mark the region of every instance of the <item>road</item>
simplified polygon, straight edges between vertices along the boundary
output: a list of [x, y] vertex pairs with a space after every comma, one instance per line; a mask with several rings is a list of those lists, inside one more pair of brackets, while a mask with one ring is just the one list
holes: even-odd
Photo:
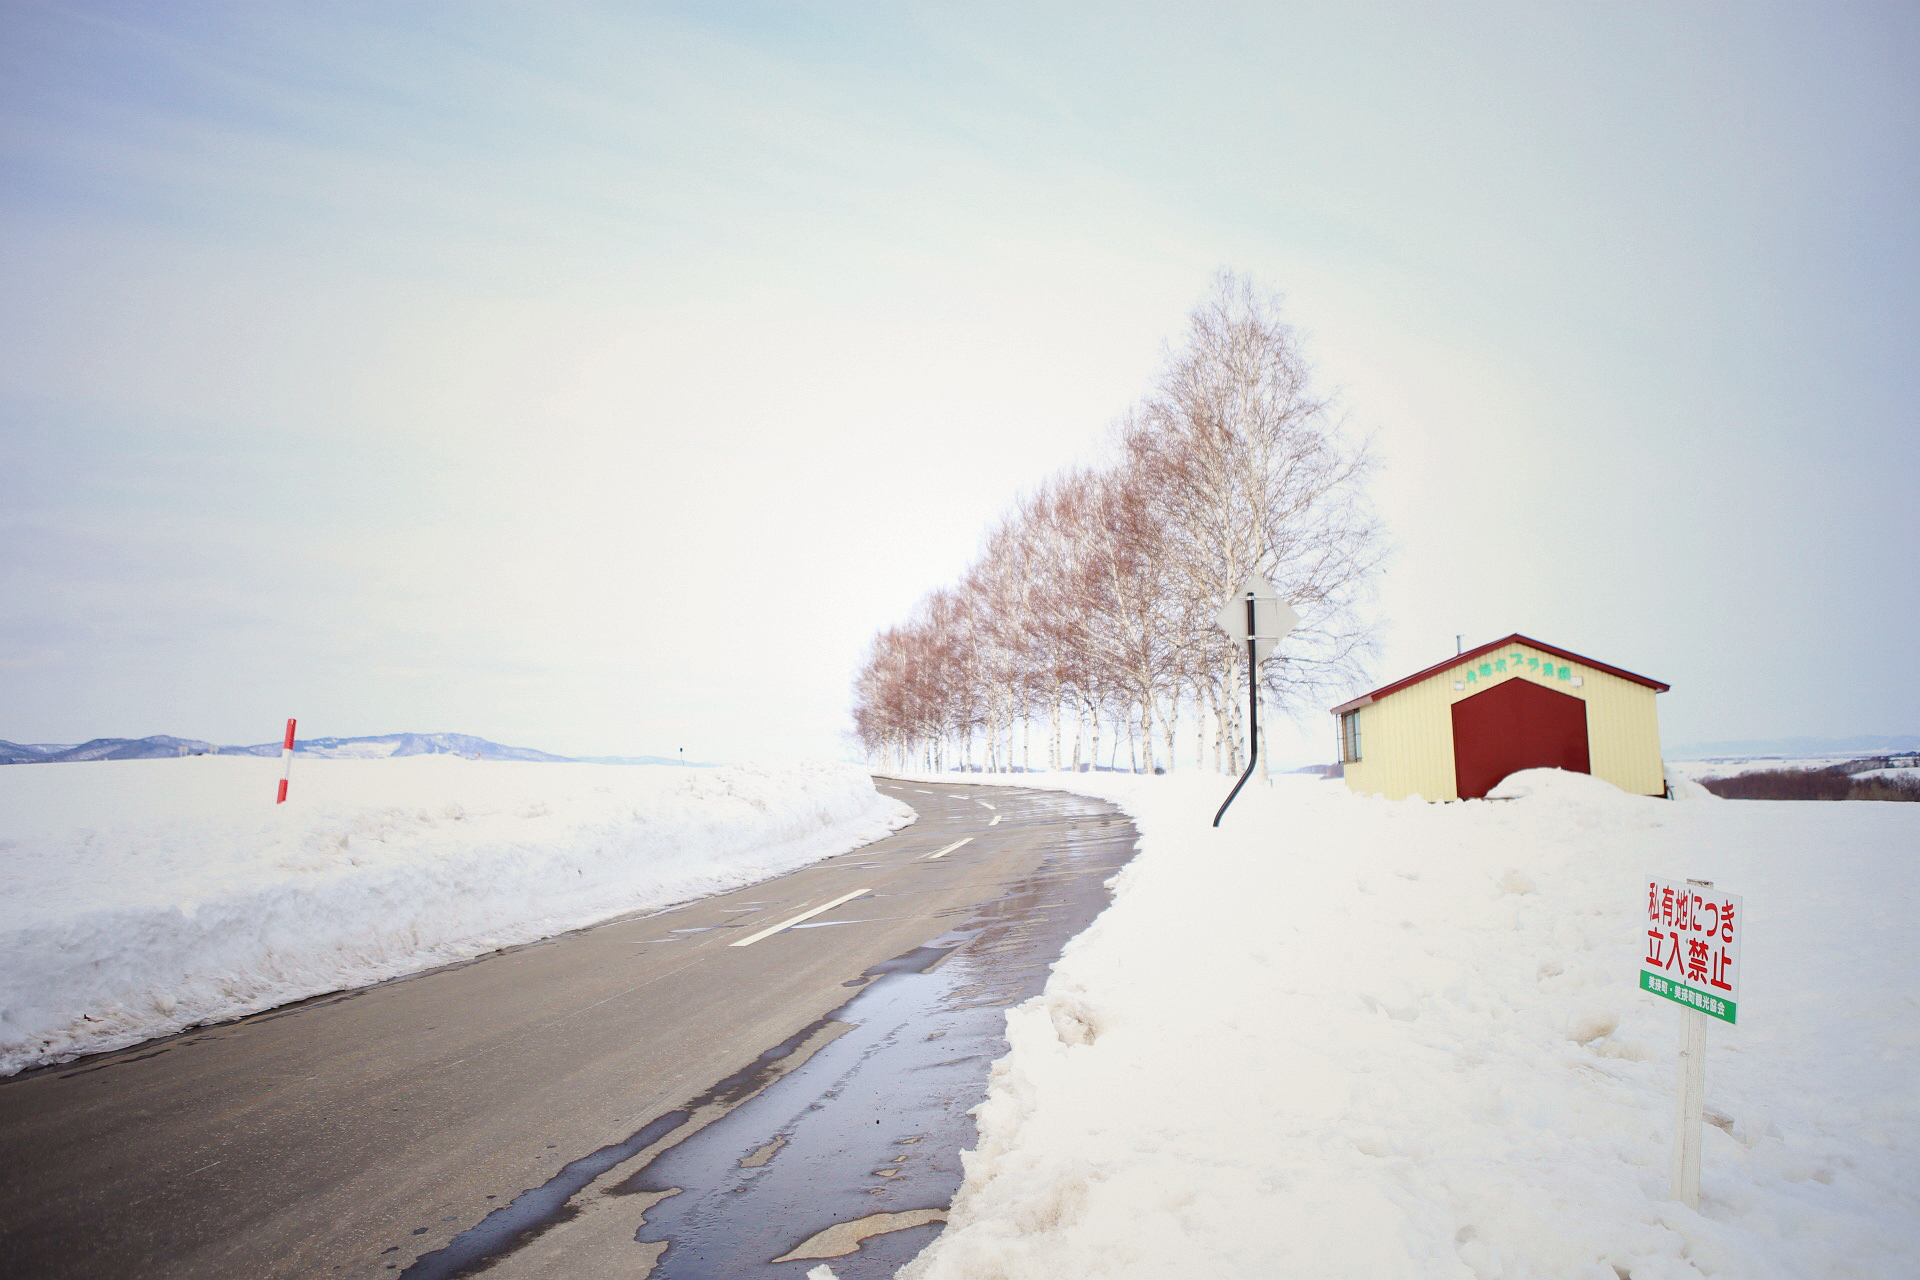
[[[886, 1082], [849, 1087], [854, 1069], [915, 1075], [877, 1055], [881, 1042], [938, 1041], [950, 1028], [917, 1035], [901, 1000], [944, 1001], [952, 1019], [989, 1012], [1034, 989], [1060, 943], [1105, 902], [1099, 885], [1132, 851], [1133, 828], [1101, 802], [1055, 793], [882, 781], [881, 788], [911, 804], [919, 820], [885, 841], [748, 888], [482, 958], [0, 1082], [0, 1271], [8, 1277], [366, 1277], [643, 1275], [665, 1253], [656, 1275], [731, 1274], [700, 1241], [726, 1241], [762, 1260], [849, 1216], [849, 1193], [876, 1207], [942, 1204], [958, 1174], [950, 1147], [977, 1082], [941, 1086], [970, 1096], [917, 1105]], [[709, 1159], [735, 1179], [780, 1167], [792, 1171], [764, 1249], [713, 1215], [686, 1172], [753, 1103], [787, 1080], [824, 1098], [864, 1098], [874, 1139], [907, 1144], [898, 1167], [832, 1173], [828, 1156], [872, 1162], [836, 1133], [798, 1123], [833, 1111], [820, 1100], [787, 1107], [763, 1153], [791, 1140], [809, 1156]], [[942, 996], [879, 983], [888, 974], [930, 973], [953, 953], [967, 982]], [[1035, 948], [1016, 981], [966, 967]], [[934, 1065], [986, 1077], [982, 1047]], [[862, 1044], [853, 1024], [906, 1018]], [[831, 1064], [839, 1053], [832, 1080], [802, 1081], [809, 1064]], [[789, 1261], [765, 1274], [802, 1275], [808, 1263]], [[921, 1224], [912, 1249], [939, 1228]], [[655, 1165], [676, 1179], [656, 1186]]]

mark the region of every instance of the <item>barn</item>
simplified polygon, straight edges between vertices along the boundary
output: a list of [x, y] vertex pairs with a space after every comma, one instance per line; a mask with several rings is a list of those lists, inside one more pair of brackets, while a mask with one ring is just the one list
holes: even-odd
[[1592, 774], [1634, 794], [1659, 795], [1667, 792], [1654, 698], [1667, 684], [1516, 634], [1468, 651], [1334, 708], [1346, 781], [1354, 791], [1400, 799], [1412, 796], [1440, 800], [1482, 797], [1508, 775], [1526, 768], [1553, 767]]

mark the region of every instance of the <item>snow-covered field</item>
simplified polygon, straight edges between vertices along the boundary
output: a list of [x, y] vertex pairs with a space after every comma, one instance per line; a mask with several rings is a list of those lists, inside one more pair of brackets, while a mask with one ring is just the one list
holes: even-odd
[[[1703, 779], [1731, 777], [1753, 772], [1822, 770], [1863, 758], [1855, 754], [1817, 757], [1775, 757], [1721, 758], [1692, 761], [1667, 761], [1666, 769], [1670, 777], [1698, 781]], [[1905, 767], [1865, 772], [1853, 776], [1870, 777], [1915, 776], [1920, 770]]]
[[376, 761], [299, 759], [288, 804], [271, 803], [281, 767], [273, 758], [208, 757], [0, 767], [0, 1075], [463, 959], [613, 917], [737, 887], [873, 841], [912, 820], [907, 808], [878, 794], [865, 772], [835, 765], [703, 769], [474, 761], [440, 755]]
[[[1244, 792], [1217, 832], [1207, 827], [1229, 781], [1209, 776], [952, 777], [969, 785], [1058, 786], [1112, 798], [1137, 817], [1144, 850], [1120, 877], [1115, 905], [1069, 946], [1044, 995], [1009, 1012], [1010, 1054], [997, 1065], [949, 1228], [903, 1275], [919, 1280], [1117, 1276], [1508, 1277], [1576, 1278], [1920, 1276], [1920, 805], [1720, 801], [1689, 785], [1679, 802], [1630, 797], [1588, 777], [1537, 771], [1508, 780], [1512, 800], [1438, 805], [1354, 797], [1340, 783], [1291, 776]], [[1668, 1198], [1681, 1008], [1637, 990], [1646, 876], [1706, 878], [1746, 899], [1740, 1026], [1710, 1022], [1701, 1208]]]
[[1882, 769], [1868, 770], [1851, 776], [1859, 780], [1878, 779], [1920, 781], [1920, 767], [1897, 767]]

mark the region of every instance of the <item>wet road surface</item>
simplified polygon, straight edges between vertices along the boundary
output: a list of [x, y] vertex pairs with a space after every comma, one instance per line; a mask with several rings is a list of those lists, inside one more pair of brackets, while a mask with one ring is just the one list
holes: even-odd
[[798, 1276], [827, 1259], [842, 1279], [889, 1275], [939, 1231], [991, 1061], [1004, 1052], [1003, 1009], [1039, 990], [1061, 945], [1106, 905], [1105, 881], [1132, 855], [1134, 829], [1103, 803], [1057, 793], [881, 781], [921, 815], [896, 836], [771, 882], [440, 970], [0, 1082], [0, 1270], [8, 1276], [643, 1276]]

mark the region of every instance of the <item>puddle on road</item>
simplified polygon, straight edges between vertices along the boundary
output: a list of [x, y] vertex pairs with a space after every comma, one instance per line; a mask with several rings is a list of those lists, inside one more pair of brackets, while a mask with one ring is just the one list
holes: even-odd
[[958, 1153], [976, 1138], [969, 1111], [983, 1099], [989, 1066], [1005, 1052], [1004, 1009], [1039, 992], [1065, 941], [1086, 927], [1110, 900], [1104, 883], [1132, 854], [1130, 827], [1068, 833], [1038, 868], [957, 928], [868, 972], [860, 993], [829, 1018], [850, 1028], [774, 1084], [660, 1155], [614, 1189], [618, 1194], [676, 1192], [649, 1208], [635, 1241], [665, 1248], [652, 1273], [655, 1280], [748, 1276], [803, 1276], [821, 1254], [806, 1243], [837, 1234], [859, 1246], [831, 1263], [840, 1280], [889, 1277], [937, 1234], [942, 1223], [930, 1211], [946, 1209], [962, 1178]]
[[[661, 1116], [627, 1139], [578, 1159], [405, 1269], [402, 1280], [452, 1280], [486, 1271], [550, 1229], [577, 1217], [588, 1186], [618, 1178], [603, 1196], [645, 1210], [634, 1238], [633, 1274], [668, 1280], [744, 1277], [801, 1277], [828, 1255], [838, 1280], [889, 1278], [938, 1234], [962, 1176], [958, 1153], [976, 1139], [970, 1109], [983, 1100], [990, 1064], [1005, 1053], [1005, 1008], [1039, 993], [1063, 946], [1110, 903], [1106, 882], [1133, 855], [1133, 831], [1092, 801], [1053, 792], [1033, 818], [1078, 820], [1045, 855], [1040, 867], [967, 915], [964, 923], [846, 983], [859, 991], [844, 1005], [677, 1111]], [[717, 1105], [724, 1111], [622, 1179], [618, 1170]]]

